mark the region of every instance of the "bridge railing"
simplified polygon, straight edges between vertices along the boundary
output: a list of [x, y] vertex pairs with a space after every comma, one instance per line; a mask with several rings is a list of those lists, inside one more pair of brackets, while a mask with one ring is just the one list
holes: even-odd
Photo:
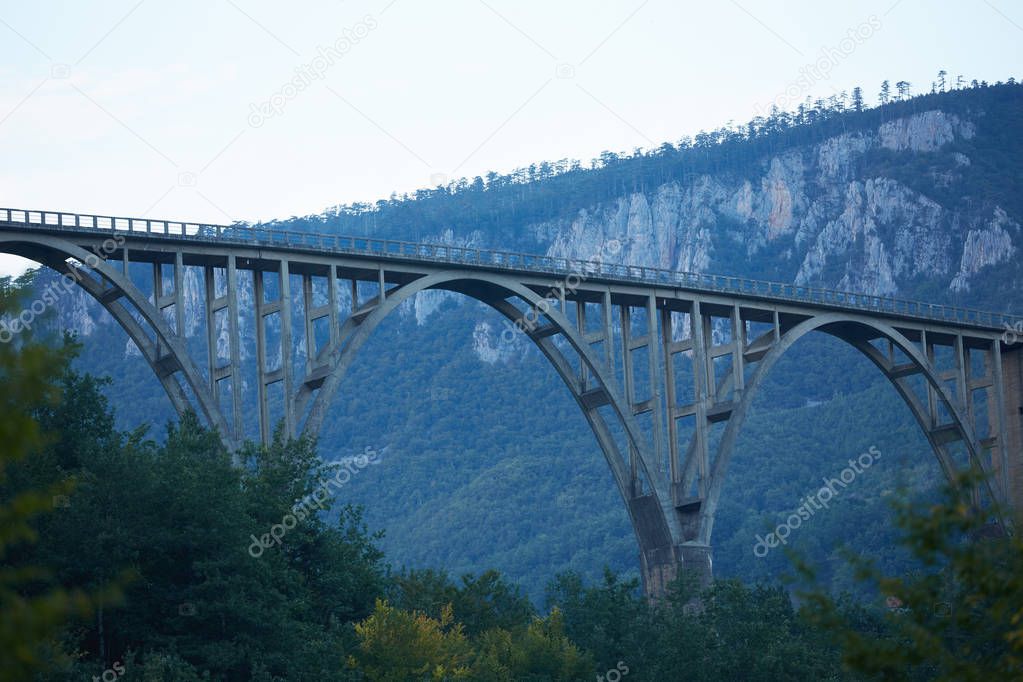
[[1006, 314], [786, 283], [757, 280], [741, 277], [677, 271], [631, 265], [429, 243], [318, 233], [275, 230], [238, 224], [230, 226], [189, 222], [0, 208], [0, 225], [93, 233], [124, 234], [253, 245], [312, 249], [332, 252], [440, 262], [464, 265], [537, 272], [566, 278], [574, 275], [581, 280], [591, 277], [735, 294], [742, 294], [772, 299], [815, 304], [992, 328], [1013, 327], [1018, 319]]

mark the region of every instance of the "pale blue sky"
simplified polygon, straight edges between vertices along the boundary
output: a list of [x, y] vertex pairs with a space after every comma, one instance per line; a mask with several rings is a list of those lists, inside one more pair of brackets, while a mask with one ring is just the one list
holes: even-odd
[[[454, 178], [567, 157], [588, 160], [603, 150], [632, 150], [751, 117], [796, 82], [802, 69], [831, 47], [828, 77], [812, 76], [790, 92], [824, 97], [860, 83], [873, 103], [881, 80], [909, 80], [917, 92], [928, 89], [938, 70], [991, 81], [1023, 76], [1023, 4], [1006, 0], [943, 2], [916, 0], [844, 3], [803, 2], [626, 0], [612, 2], [532, 0], [332, 0], [286, 3], [264, 0], [118, 0], [66, 2], [0, 0], [0, 206], [228, 222], [314, 213], [337, 203], [376, 199]], [[284, 91], [285, 83], [311, 68], [322, 75], [299, 92]], [[0, 274], [18, 271], [24, 263], [0, 256]], [[332, 44], [340, 48], [331, 65], [315, 57]], [[270, 114], [252, 115], [271, 99], [281, 106]], [[859, 40], [841, 42], [859, 29]]]

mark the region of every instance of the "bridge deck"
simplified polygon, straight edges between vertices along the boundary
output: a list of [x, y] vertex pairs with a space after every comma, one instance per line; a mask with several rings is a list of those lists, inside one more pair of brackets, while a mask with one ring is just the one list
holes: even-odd
[[1000, 330], [1011, 329], [1018, 319], [1008, 314], [794, 284], [750, 279], [745, 277], [674, 271], [650, 267], [581, 260], [505, 251], [332, 234], [275, 230], [241, 224], [231, 226], [140, 218], [130, 218], [20, 209], [0, 208], [0, 230], [23, 230], [27, 228], [49, 233], [102, 235], [117, 234], [127, 237], [190, 244], [260, 247], [297, 251], [367, 257], [377, 260], [453, 264], [461, 267], [519, 271], [565, 278], [574, 275], [583, 279], [614, 283], [664, 286], [698, 292], [732, 294], [763, 300], [805, 304], [809, 306], [939, 322], [954, 325]]

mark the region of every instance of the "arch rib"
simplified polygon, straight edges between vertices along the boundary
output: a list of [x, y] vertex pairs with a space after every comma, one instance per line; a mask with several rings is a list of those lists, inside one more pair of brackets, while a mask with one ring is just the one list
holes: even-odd
[[[585, 415], [604, 453], [629, 512], [642, 550], [647, 553], [674, 552], [674, 546], [681, 542], [681, 531], [668, 488], [651, 458], [640, 428], [606, 366], [600, 360], [561, 311], [552, 308], [544, 313], [555, 333], [563, 336], [578, 356], [580, 361], [606, 395], [606, 404], [612, 408], [630, 444], [638, 455], [637, 461], [651, 489], [649, 495], [638, 499], [631, 494], [631, 474], [598, 408], [587, 402], [583, 386], [550, 335], [527, 334], [556, 369]], [[444, 289], [444, 285], [467, 280], [463, 273], [442, 272], [425, 276], [388, 291], [383, 301], [375, 302], [365, 316], [353, 315], [342, 328], [339, 342], [328, 351], [333, 365], [315, 397], [304, 427], [304, 433], [315, 436], [321, 427], [332, 399], [361, 347], [385, 318], [403, 302], [415, 294], [428, 289]], [[487, 284], [520, 299], [537, 310], [545, 309], [542, 297], [513, 279], [498, 274], [474, 273], [471, 279], [474, 284]], [[521, 318], [520, 310], [503, 298], [485, 297], [467, 294], [489, 305], [509, 319], [514, 320]], [[310, 398], [311, 392], [305, 381], [296, 398], [297, 405]], [[655, 560], [645, 555], [644, 562]]]
[[[199, 404], [199, 409], [212, 427], [217, 429], [224, 445], [232, 451], [239, 446], [196, 367], [187, 353], [179, 336], [172, 332], [156, 308], [127, 277], [95, 254], [65, 240], [46, 235], [33, 235], [33, 242], [25, 242], [23, 238], [10, 235], [0, 235], [0, 249], [35, 261], [64, 275], [70, 275], [78, 285], [104, 307], [125, 331], [140, 350], [167, 393], [178, 414], [183, 415], [192, 405], [181, 385], [172, 375], [179, 370]], [[125, 298], [135, 307], [152, 330], [156, 338], [154, 343], [124, 305], [117, 299]], [[108, 288], [89, 276], [88, 270], [67, 263], [66, 258], [74, 258], [107, 282]], [[165, 349], [167, 354], [159, 357], [159, 349]], [[168, 356], [171, 362], [164, 362]]]
[[[835, 313], [829, 313], [807, 319], [781, 334], [760, 361], [743, 394], [727, 423], [712, 470], [707, 502], [701, 511], [700, 536], [704, 543], [709, 544], [713, 528], [713, 524], [728, 465], [732, 456], [736, 439], [754, 398], [766, 375], [786, 350], [802, 337], [814, 331], [822, 331], [845, 341], [864, 354], [879, 367], [907, 403], [932, 446], [944, 472], [949, 475], [955, 468], [945, 448], [934, 439], [929, 417], [907, 385], [890, 374], [890, 363], [868, 342], [843, 335], [834, 325], [851, 324], [858, 329], [865, 329], [887, 339], [906, 355], [925, 378], [930, 388], [945, 406], [967, 450], [971, 463], [986, 470], [980, 458], [979, 447], [969, 423], [964, 419], [961, 409], [938, 378], [926, 356], [908, 339], [893, 327], [881, 322]], [[986, 491], [994, 500], [1002, 500], [1000, 496], [995, 497], [989, 482], [985, 481]]]

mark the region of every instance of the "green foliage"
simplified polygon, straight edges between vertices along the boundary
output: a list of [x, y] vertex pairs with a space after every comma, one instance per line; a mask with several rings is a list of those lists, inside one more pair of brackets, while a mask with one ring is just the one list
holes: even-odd
[[[812, 621], [832, 631], [843, 648], [843, 658], [849, 667], [880, 679], [928, 679], [980, 682], [997, 679], [1019, 679], [1023, 664], [1023, 542], [1018, 535], [1008, 535], [993, 520], [1000, 518], [998, 507], [983, 509], [974, 504], [974, 491], [983, 485], [983, 476], [970, 471], [948, 486], [941, 501], [923, 508], [901, 500], [896, 503], [898, 527], [903, 531], [903, 541], [922, 568], [910, 575], [887, 575], [866, 558], [850, 556], [859, 579], [870, 584], [885, 599], [886, 611], [873, 628], [863, 628], [863, 610], [846, 608], [821, 589], [808, 589], [806, 611]], [[813, 581], [813, 570], [801, 562], [803, 576]]]
[[841, 679], [838, 651], [819, 633], [798, 618], [784, 589], [780, 587], [747, 587], [736, 581], [718, 581], [708, 592], [700, 597], [695, 608], [692, 593], [677, 589], [655, 617], [656, 644], [665, 654], [655, 658], [650, 670], [652, 679], [663, 679], [680, 669], [693, 670], [693, 680], [740, 679], [763, 682]]
[[566, 637], [560, 612], [555, 609], [545, 618], [534, 617], [527, 625], [516, 623], [511, 631], [500, 628], [488, 629], [475, 638], [467, 638], [461, 623], [455, 621], [451, 605], [441, 606], [439, 618], [433, 618], [421, 612], [401, 610], [378, 600], [374, 614], [354, 626], [360, 641], [359, 649], [349, 660], [350, 665], [365, 674], [367, 679], [384, 681], [465, 679], [500, 682], [580, 680], [587, 677], [593, 670], [593, 662]]
[[430, 680], [469, 679], [469, 664], [472, 656], [471, 647], [463, 634], [461, 626], [453, 621], [450, 607], [443, 608], [441, 617], [438, 621], [421, 613], [401, 611], [379, 600], [373, 614], [364, 621], [354, 626], [360, 641], [359, 650], [350, 660], [351, 666], [360, 668], [369, 680], [384, 682], [400, 682], [406, 680]]
[[587, 679], [594, 669], [593, 660], [581, 651], [566, 635], [561, 613], [555, 608], [546, 618], [534, 618], [528, 627], [511, 632], [500, 629], [489, 630], [480, 637], [475, 665], [473, 671], [476, 679], [506, 682], [516, 682], [528, 680], [543, 681], [578, 680]]
[[[21, 561], [29, 546], [40, 539], [33, 520], [44, 513], [52, 513], [55, 500], [62, 499], [70, 490], [70, 481], [60, 479], [57, 471], [33, 486], [23, 488], [12, 483], [12, 469], [23, 465], [25, 459], [34, 456], [53, 436], [35, 417], [36, 410], [53, 408], [61, 400], [59, 379], [74, 351], [74, 346], [68, 343], [55, 349], [35, 341], [27, 334], [0, 345], [0, 493], [0, 665], [6, 680], [29, 680], [38, 672], [53, 668], [66, 660], [55, 641], [66, 619], [73, 614], [86, 615], [92, 607], [92, 600], [80, 588], [70, 591], [54, 585], [50, 571], [33, 563]], [[0, 316], [17, 315], [29, 282], [23, 280], [13, 284], [7, 278], [0, 280]]]
[[[700, 595], [678, 583], [663, 602], [650, 603], [639, 594], [638, 583], [605, 570], [601, 584], [588, 587], [578, 575], [563, 574], [549, 585], [546, 615], [538, 616], [521, 593], [494, 570], [452, 581], [446, 573], [430, 570], [388, 576], [358, 508], [345, 506], [335, 523], [309, 513], [257, 558], [249, 555], [250, 539], [278, 523], [330, 473], [308, 440], [289, 441], [279, 433], [268, 447], [249, 445], [234, 457], [191, 414], [169, 428], [164, 445], [146, 439], [145, 432], [117, 433], [98, 381], [66, 370], [52, 381], [57, 399], [37, 403], [27, 417], [48, 439], [39, 438], [32, 458], [5, 462], [4, 499], [15, 499], [55, 473], [74, 476], [79, 484], [56, 513], [40, 518], [36, 542], [4, 561], [11, 576], [33, 565], [46, 565], [56, 582], [99, 588], [128, 576], [122, 605], [100, 591], [94, 618], [77, 618], [63, 593], [56, 603], [33, 602], [52, 609], [16, 634], [33, 638], [19, 645], [37, 658], [10, 668], [23, 679], [45, 653], [63, 671], [42, 679], [81, 678], [121, 669], [125, 680], [347, 680], [465, 679], [501, 681], [589, 679], [590, 675], [626, 670], [633, 679], [672, 679], [683, 669], [691, 680], [750, 680], [857, 679], [857, 672], [896, 678], [908, 667], [921, 679], [1007, 679], [1020, 664], [1023, 547], [1017, 537], [964, 544], [960, 540], [986, 530], [989, 514], [979, 514], [959, 496], [922, 514], [907, 502], [898, 513], [912, 551], [930, 571], [910, 578], [888, 579], [863, 564], [859, 574], [873, 578], [882, 593], [900, 598], [904, 610], [883, 617], [849, 598], [811, 597], [811, 622], [799, 618], [785, 589], [722, 580]], [[0, 593], [6, 604], [23, 598], [23, 585]], [[819, 625], [838, 630], [837, 644]], [[934, 611], [937, 603], [949, 605], [948, 613]]]
[[453, 583], [445, 573], [428, 569], [420, 571], [410, 571], [394, 578], [395, 604], [401, 609], [423, 612], [436, 619], [440, 617], [443, 609], [451, 607], [454, 619], [464, 626], [467, 635], [473, 637], [487, 630], [498, 628], [511, 629], [520, 624], [529, 621], [534, 614], [534, 609], [528, 600], [521, 595], [518, 588], [508, 584], [497, 571], [489, 570], [478, 576], [467, 574], [462, 576], [460, 586]]
[[637, 679], [675, 679], [679, 670], [686, 670], [686, 679], [701, 680], [739, 679], [772, 681], [777, 680], [842, 679], [836, 648], [797, 617], [787, 593], [779, 587], [747, 587], [736, 581], [718, 581], [707, 591], [699, 595], [678, 582], [662, 603], [649, 604], [639, 593], [635, 582], [621, 582], [608, 572], [602, 585], [585, 588], [577, 576], [565, 575], [552, 582], [548, 592], [548, 603], [564, 612], [567, 636], [597, 657], [598, 672], [624, 664]]
[[572, 640], [595, 656], [598, 671], [612, 669], [620, 659], [636, 663], [654, 654], [649, 636], [653, 628], [653, 615], [648, 604], [639, 594], [639, 583], [638, 579], [622, 580], [605, 567], [602, 583], [587, 588], [579, 575], [572, 573], [560, 574], [547, 586], [547, 608], [558, 609], [563, 615], [566, 632]]
[[385, 568], [357, 509], [346, 506], [332, 524], [313, 513], [257, 559], [248, 553], [252, 535], [261, 536], [290, 512], [295, 500], [310, 494], [321, 472], [312, 442], [276, 440], [266, 448], [251, 446], [238, 455], [239, 467], [215, 434], [202, 428], [193, 414], [170, 426], [163, 446], [145, 439], [145, 434], [111, 432], [112, 417], [95, 380], [68, 373], [61, 379], [65, 401], [41, 409], [33, 417], [38, 423], [63, 425], [66, 429], [11, 474], [16, 489], [30, 489], [57, 470], [74, 476], [79, 484], [58, 513], [49, 517], [31, 553], [21, 553], [13, 570], [36, 563], [47, 565], [61, 583], [98, 587], [130, 575], [123, 608], [108, 599], [100, 600], [93, 620], [72, 620], [61, 635], [65, 648], [81, 659], [70, 671], [103, 670], [137, 652], [134, 675], [197, 678], [207, 673], [214, 679], [344, 679], [345, 652], [355, 642], [350, 623], [369, 614], [385, 586]]

